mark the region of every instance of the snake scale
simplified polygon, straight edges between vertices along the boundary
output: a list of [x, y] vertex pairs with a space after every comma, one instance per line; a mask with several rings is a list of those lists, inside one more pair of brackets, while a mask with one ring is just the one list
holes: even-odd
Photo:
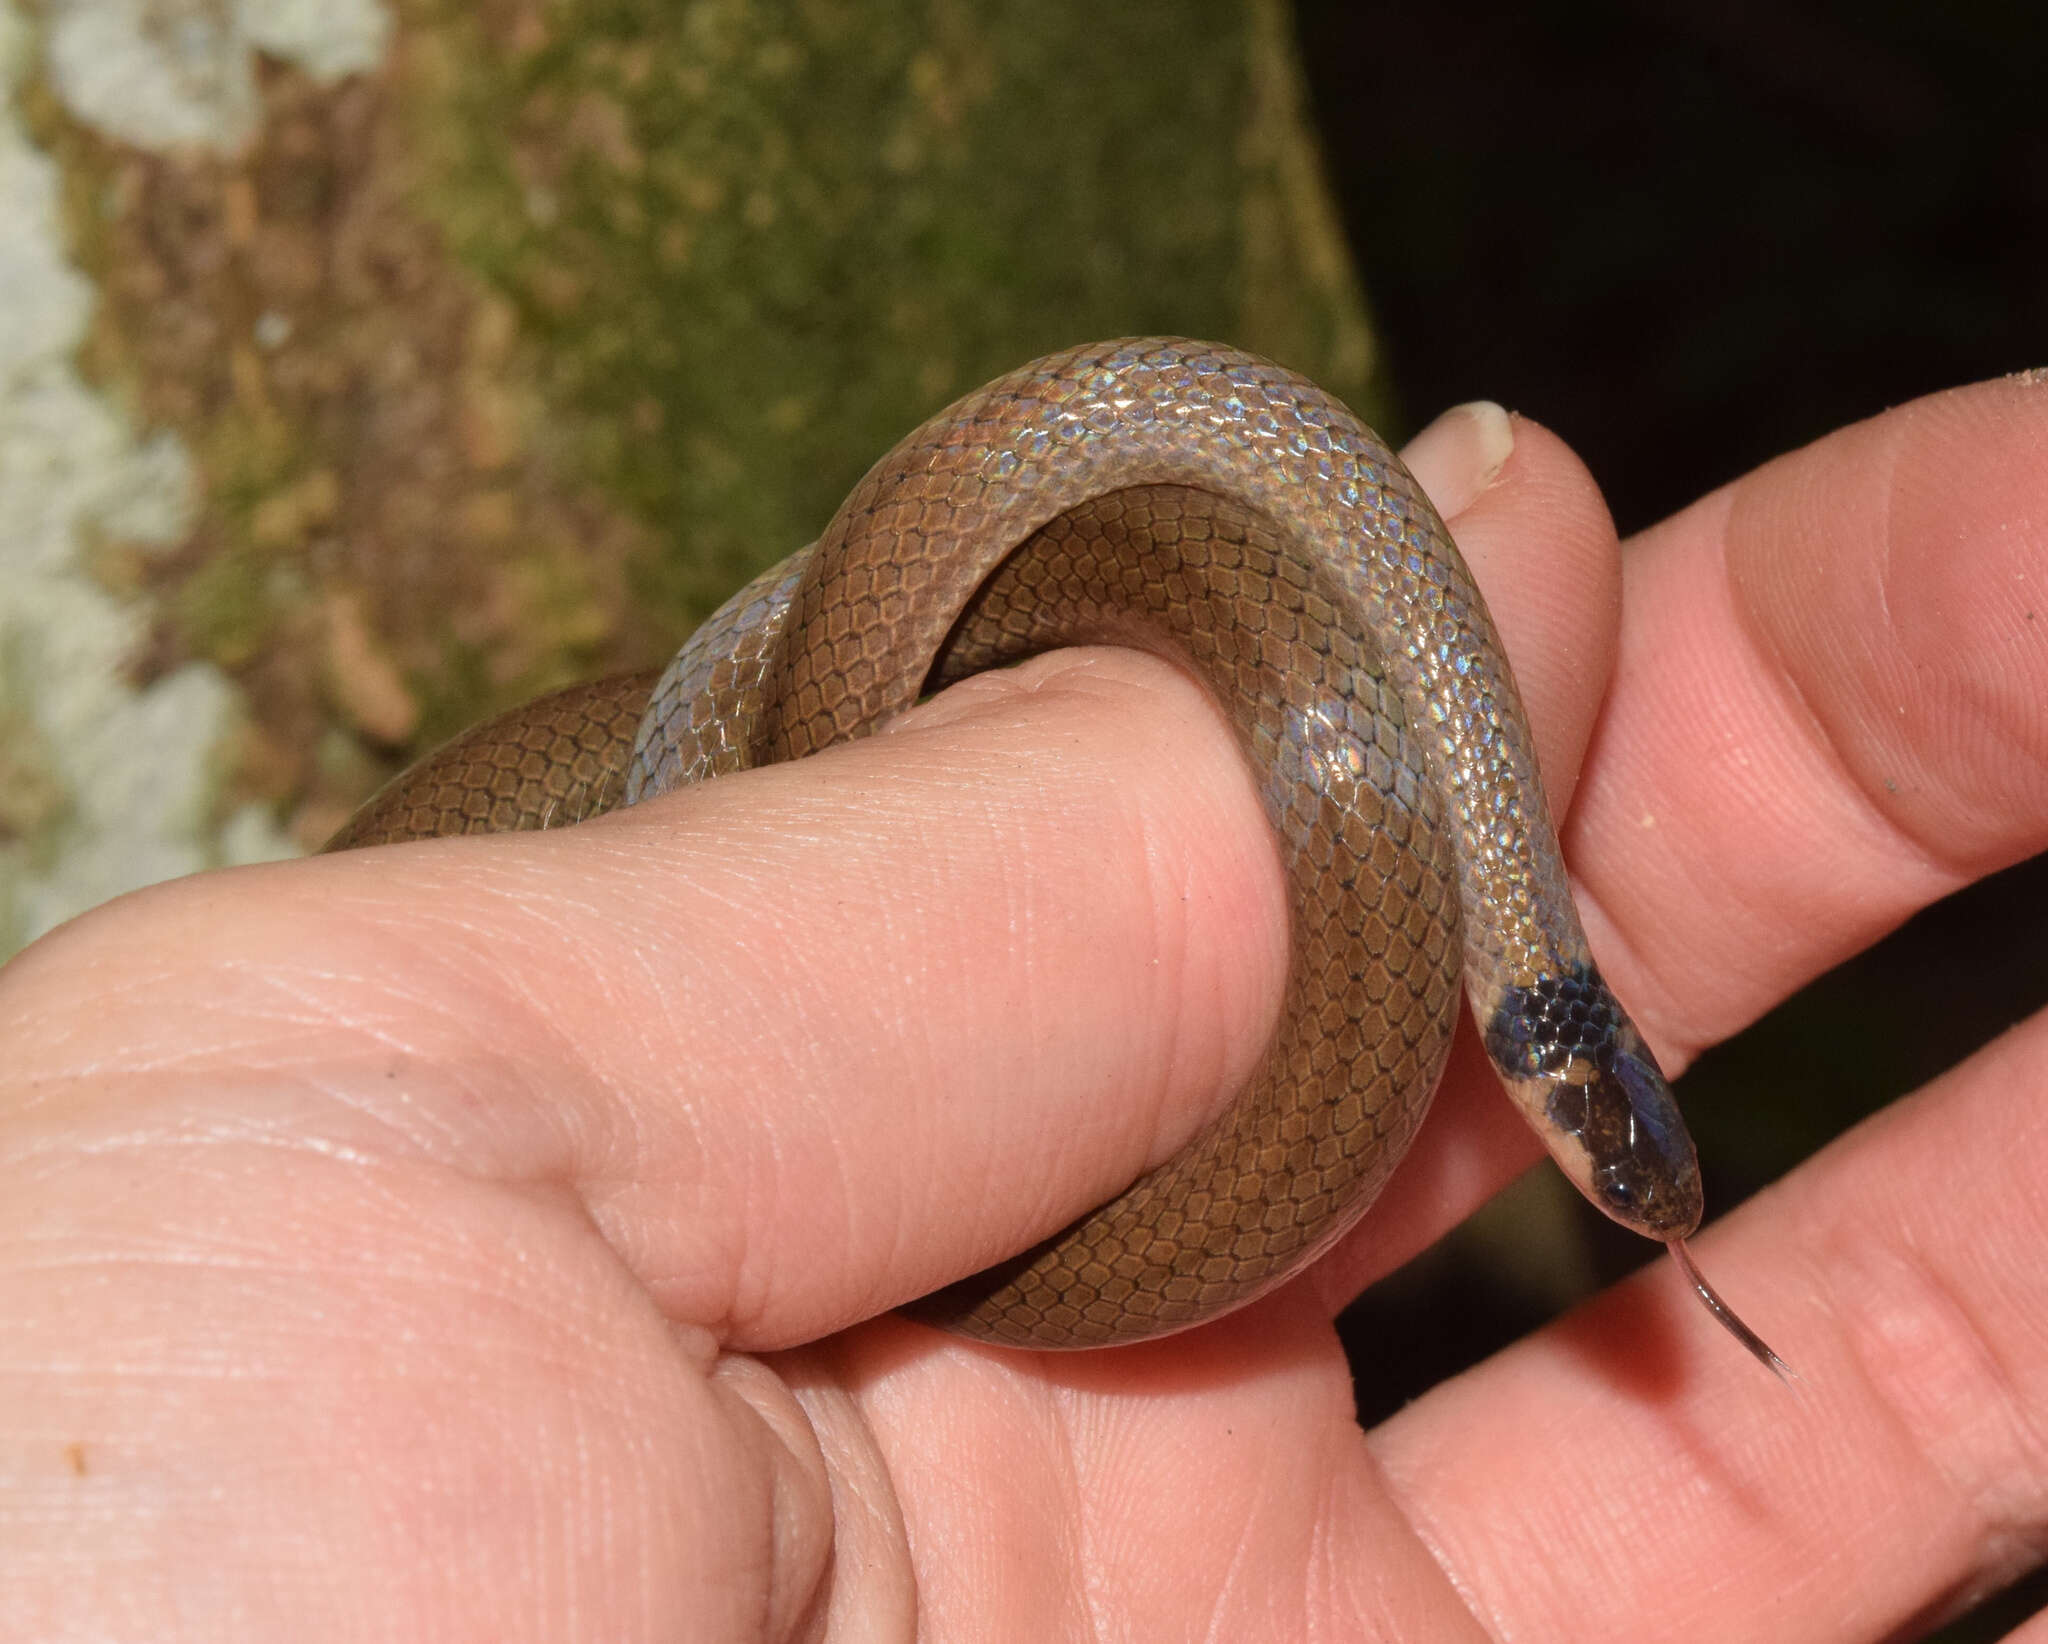
[[1575, 910], [1518, 692], [1480, 593], [1437, 514], [1391, 451], [1342, 404], [1298, 375], [1234, 348], [1169, 337], [1092, 344], [1045, 357], [969, 394], [910, 434], [860, 481], [816, 542], [755, 579], [700, 628], [665, 670], [569, 689], [488, 722], [405, 772], [361, 810], [329, 848], [563, 824], [722, 773], [802, 755], [862, 734], [956, 678], [1064, 644], [1129, 644], [1167, 656], [1208, 683], [1239, 732], [1288, 868], [1292, 941], [1287, 996], [1271, 1045], [1238, 1101], [1177, 1155], [1042, 1244], [913, 1305], [919, 1315], [985, 1340], [1039, 1347], [1105, 1346], [1207, 1321], [1268, 1291], [1328, 1248], [1373, 1200], [1413, 1137], [1445, 1063], [1462, 987], [1507, 1092], [1579, 1190], [1614, 1219], [1671, 1247], [1704, 1303], [1761, 1361], [1784, 1368], [1700, 1278], [1682, 1243], [1703, 1213], [1695, 1151], [1655, 1060], [1595, 968]]

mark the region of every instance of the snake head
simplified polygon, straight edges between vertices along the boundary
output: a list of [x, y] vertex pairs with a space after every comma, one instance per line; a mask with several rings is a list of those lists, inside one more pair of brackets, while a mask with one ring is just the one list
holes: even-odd
[[1584, 1195], [1615, 1221], [1660, 1242], [1684, 1237], [1697, 1227], [1704, 1209], [1695, 1149], [1667, 1082], [1640, 1034], [1592, 966], [1504, 990], [1484, 1033], [1487, 1050], [1510, 1092], [1561, 1167]]

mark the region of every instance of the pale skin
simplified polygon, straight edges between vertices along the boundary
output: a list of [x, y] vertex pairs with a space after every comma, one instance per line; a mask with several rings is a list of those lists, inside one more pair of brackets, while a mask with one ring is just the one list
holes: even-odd
[[[0, 974], [0, 1636], [236, 1640], [1290, 1639], [1538, 1641], [1905, 1638], [2031, 1563], [2048, 1521], [2048, 1020], [2036, 1016], [1701, 1234], [1701, 1265], [1804, 1378], [1790, 1390], [1759, 1369], [1692, 1303], [1668, 1261], [1363, 1433], [1329, 1320], [1351, 1295], [1463, 1216], [1537, 1155], [1478, 1058], [1461, 1051], [1414, 1155], [1361, 1229], [1303, 1279], [1247, 1311], [1164, 1344], [1051, 1357], [966, 1346], [885, 1310], [1056, 1227], [1188, 1137], [1249, 1068], [1282, 989], [1283, 881], [1252, 787], [1219, 714], [1170, 667], [1125, 653], [1072, 652], [949, 693], [874, 740], [555, 835], [446, 842], [207, 876], [137, 895], [65, 927]], [[1673, 1070], [1929, 900], [2048, 844], [2048, 385], [2012, 380], [1906, 405], [1742, 479], [1618, 551], [1594, 482], [1534, 423], [1455, 413], [1413, 455], [1489, 594], [1522, 682], [1602, 969]]]

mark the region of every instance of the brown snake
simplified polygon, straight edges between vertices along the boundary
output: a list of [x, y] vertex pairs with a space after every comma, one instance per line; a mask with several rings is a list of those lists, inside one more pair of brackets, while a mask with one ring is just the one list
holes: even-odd
[[1255, 770], [1289, 870], [1292, 944], [1287, 998], [1271, 1046], [1237, 1103], [1177, 1155], [1038, 1247], [916, 1303], [919, 1315], [983, 1339], [1043, 1347], [1091, 1346], [1158, 1335], [1214, 1317], [1276, 1286], [1327, 1248], [1371, 1202], [1413, 1138], [1449, 1051], [1461, 976], [1488, 1052], [1510, 1095], [1575, 1185], [1610, 1217], [1671, 1247], [1706, 1306], [1767, 1366], [1784, 1367], [1701, 1280], [1682, 1243], [1703, 1213], [1694, 1148], [1653, 1057], [1595, 969], [1575, 911], [1518, 693], [1480, 594], [1436, 513], [1392, 452], [1339, 402], [1286, 369], [1224, 346], [1137, 338], [1072, 349], [1016, 370], [929, 420], [868, 472], [814, 545], [759, 577], [699, 629], [666, 671], [562, 691], [479, 727], [408, 771], [364, 807], [329, 848], [563, 824], [679, 786], [854, 738], [964, 674], [1066, 644], [1127, 644], [1163, 654], [1202, 677], [1225, 705]]

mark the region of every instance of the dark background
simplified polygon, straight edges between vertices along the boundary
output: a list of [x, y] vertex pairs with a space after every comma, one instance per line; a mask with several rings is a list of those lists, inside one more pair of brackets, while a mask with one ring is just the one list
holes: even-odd
[[[1920, 394], [2048, 362], [2048, 35], [2037, 9], [2009, 5], [1620, 3], [1525, 9], [1456, 1], [1408, 7], [1297, 0], [1302, 56], [1334, 183], [1408, 430], [1447, 404], [1485, 396], [1537, 417], [1571, 442], [1603, 486], [1624, 536], [1783, 451]], [[1704, 1059], [1678, 1091], [1700, 1135], [1710, 1203], [1719, 1214], [1862, 1117], [1949, 1066], [2048, 999], [2048, 857], [2018, 866], [1931, 909]], [[1364, 1297], [1345, 1320], [1353, 1342], [1405, 1339], [1395, 1366], [1354, 1358], [1368, 1424], [1543, 1319], [1559, 1297], [1510, 1278], [1471, 1243], [1455, 1241]], [[1993, 1639], [2048, 1604], [2048, 1580], [2038, 1576], [1940, 1636]], [[1642, 1242], [1586, 1216], [1583, 1284], [1617, 1277], [1647, 1259]]]

